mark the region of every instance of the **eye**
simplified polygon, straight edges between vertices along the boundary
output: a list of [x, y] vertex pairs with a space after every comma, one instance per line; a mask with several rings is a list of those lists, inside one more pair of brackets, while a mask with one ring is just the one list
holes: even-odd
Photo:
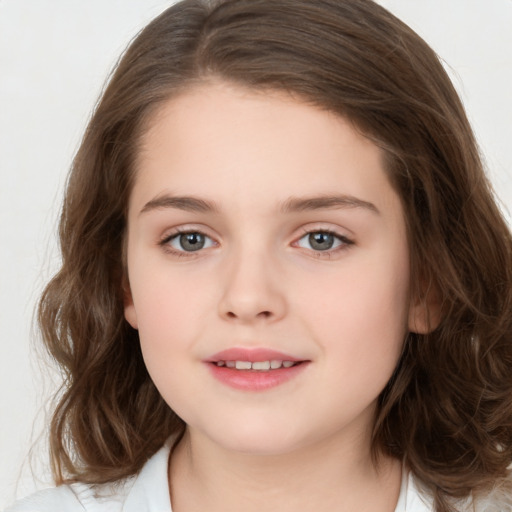
[[215, 242], [209, 237], [201, 232], [193, 231], [182, 232], [172, 235], [164, 240], [162, 241], [162, 245], [169, 246], [174, 250], [180, 252], [196, 252], [200, 250], [214, 246]]
[[335, 250], [352, 244], [354, 243], [345, 237], [329, 231], [323, 231], [312, 231], [307, 233], [297, 241], [297, 245], [302, 248], [308, 249], [321, 252]]

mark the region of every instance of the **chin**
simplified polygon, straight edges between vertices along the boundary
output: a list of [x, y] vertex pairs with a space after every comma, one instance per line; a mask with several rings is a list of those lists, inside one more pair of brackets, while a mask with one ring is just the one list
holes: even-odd
[[246, 454], [266, 456], [277, 456], [289, 453], [300, 447], [301, 443], [299, 434], [284, 425], [277, 425], [268, 421], [255, 422], [248, 420], [238, 422], [232, 425], [218, 425], [217, 428], [209, 428], [204, 432], [209, 439], [226, 450]]

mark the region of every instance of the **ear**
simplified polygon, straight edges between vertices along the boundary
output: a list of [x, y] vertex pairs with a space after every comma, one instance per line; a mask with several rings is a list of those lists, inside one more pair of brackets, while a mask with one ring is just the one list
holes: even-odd
[[134, 304], [132, 295], [129, 283], [126, 277], [123, 281], [123, 290], [124, 312], [124, 316], [126, 320], [134, 329], [138, 329], [138, 324], [136, 310]]
[[439, 291], [437, 286], [432, 283], [425, 283], [420, 291], [412, 298], [409, 311], [408, 326], [410, 332], [421, 334], [428, 334], [437, 328], [441, 321], [441, 300]]

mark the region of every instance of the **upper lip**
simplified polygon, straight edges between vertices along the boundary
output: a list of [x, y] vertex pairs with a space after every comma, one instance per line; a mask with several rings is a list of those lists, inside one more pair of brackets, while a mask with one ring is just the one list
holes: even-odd
[[251, 348], [233, 347], [216, 353], [204, 361], [208, 362], [229, 361], [245, 361], [249, 362], [270, 361], [274, 360], [298, 362], [304, 360], [279, 351], [265, 348]]

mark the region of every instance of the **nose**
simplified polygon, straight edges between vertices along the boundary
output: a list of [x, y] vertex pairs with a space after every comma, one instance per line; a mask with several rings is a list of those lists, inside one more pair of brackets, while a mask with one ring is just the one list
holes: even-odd
[[225, 320], [241, 324], [251, 324], [263, 321], [274, 322], [281, 319], [286, 313], [287, 307], [284, 292], [284, 283], [276, 264], [272, 262], [270, 257], [259, 254], [254, 251], [246, 251], [245, 254], [236, 255], [227, 261], [222, 284], [222, 293], [219, 303], [219, 313]]

